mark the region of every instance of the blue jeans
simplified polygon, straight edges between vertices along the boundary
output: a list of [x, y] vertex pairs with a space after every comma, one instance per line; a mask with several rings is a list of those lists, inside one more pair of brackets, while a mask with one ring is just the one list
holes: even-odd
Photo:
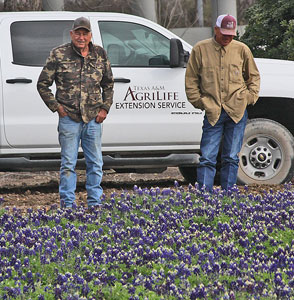
[[75, 170], [80, 142], [83, 150], [86, 164], [86, 179], [87, 201], [89, 207], [101, 204], [101, 198], [103, 191], [101, 186], [102, 174], [103, 176], [102, 168], [103, 164], [101, 148], [101, 139], [102, 131], [101, 124], [97, 123], [94, 119], [87, 123], [74, 121], [67, 116], [59, 119], [58, 129], [59, 135], [59, 141], [61, 148], [61, 157], [60, 180], [59, 190], [61, 206], [72, 207], [75, 200], [76, 181], [77, 179]]
[[200, 162], [197, 171], [197, 181], [201, 189], [205, 185], [206, 189], [211, 192], [213, 188], [214, 179], [216, 171], [217, 158], [221, 142], [222, 142], [221, 163], [220, 178], [221, 188], [227, 190], [236, 184], [239, 164], [239, 159], [238, 155], [241, 149], [248, 115], [246, 110], [243, 117], [237, 124], [236, 124], [224, 110], [222, 109], [220, 117], [216, 124], [213, 126], [209, 123], [206, 116], [204, 117], [201, 143], [200, 147], [201, 153]]

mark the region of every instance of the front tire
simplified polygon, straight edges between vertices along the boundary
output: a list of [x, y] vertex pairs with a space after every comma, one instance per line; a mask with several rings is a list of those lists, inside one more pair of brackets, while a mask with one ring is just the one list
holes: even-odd
[[238, 175], [238, 184], [281, 184], [290, 181], [294, 174], [294, 139], [291, 133], [282, 125], [272, 120], [259, 118], [249, 120], [246, 126], [244, 136], [242, 148], [240, 152], [240, 159]]

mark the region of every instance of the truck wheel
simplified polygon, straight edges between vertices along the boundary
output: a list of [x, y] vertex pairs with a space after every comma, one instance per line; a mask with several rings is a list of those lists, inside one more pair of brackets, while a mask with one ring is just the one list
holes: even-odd
[[[188, 183], [194, 184], [197, 180], [197, 167], [179, 167], [180, 172], [184, 178]], [[214, 185], [220, 185], [220, 177], [219, 172], [220, 166], [218, 163], [216, 169], [216, 174], [214, 180]]]
[[196, 182], [197, 178], [197, 168], [195, 167], [179, 167], [179, 170], [182, 175], [187, 182], [193, 184]]
[[289, 182], [292, 178], [294, 174], [294, 139], [291, 133], [282, 125], [272, 120], [259, 118], [249, 120], [246, 126], [242, 148], [239, 155], [240, 161], [238, 175], [238, 184], [250, 184], [254, 183], [259, 184], [279, 184]]

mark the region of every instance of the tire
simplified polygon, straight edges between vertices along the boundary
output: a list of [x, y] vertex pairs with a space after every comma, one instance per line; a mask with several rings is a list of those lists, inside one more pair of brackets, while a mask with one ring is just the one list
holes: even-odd
[[[194, 167], [179, 167], [179, 170], [182, 175], [187, 182], [193, 184], [197, 181], [197, 168], [196, 166]], [[214, 185], [220, 185], [220, 182], [219, 171], [218, 171], [220, 167], [217, 165], [215, 178], [214, 179]]]
[[249, 120], [246, 126], [245, 131], [242, 148], [239, 155], [240, 159], [237, 184], [281, 184], [290, 181], [294, 174], [294, 138], [287, 128], [275, 121], [268, 119], [257, 118]]
[[187, 182], [193, 184], [196, 182], [197, 178], [197, 168], [196, 166], [194, 167], [179, 167], [179, 170], [182, 175]]

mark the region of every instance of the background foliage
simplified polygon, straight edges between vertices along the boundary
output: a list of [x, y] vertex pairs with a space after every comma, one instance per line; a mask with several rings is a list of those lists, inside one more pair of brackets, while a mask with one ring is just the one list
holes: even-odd
[[[197, 4], [199, 0], [156, 0], [157, 23], [167, 28], [192, 27], [199, 26], [198, 21], [199, 19], [197, 9]], [[127, 13], [137, 15], [143, 15], [136, 0], [68, 0], [64, 0], [64, 10], [73, 11], [106, 11]], [[34, 11], [39, 10], [43, 10], [42, 4], [43, 0], [0, 0], [0, 11], [21, 11], [30, 10]], [[245, 22], [245, 10], [252, 5], [256, 0], [236, 0], [238, 23], [243, 25]], [[211, 26], [211, 0], [203, 0], [203, 12], [204, 26]], [[50, 0], [46, 0], [46, 3], [50, 5]]]
[[270, 58], [294, 60], [294, 0], [257, 0], [255, 4], [248, 9], [246, 15], [248, 19], [248, 25], [243, 36], [241, 37], [241, 41], [245, 42], [251, 49], [255, 57]]

